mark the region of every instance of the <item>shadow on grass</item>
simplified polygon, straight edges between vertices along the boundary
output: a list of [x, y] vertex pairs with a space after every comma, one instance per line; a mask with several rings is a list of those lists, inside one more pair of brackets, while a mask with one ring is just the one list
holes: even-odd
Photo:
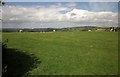
[[2, 67], [6, 69], [2, 71], [4, 72], [2, 76], [3, 77], [22, 77], [30, 74], [27, 72], [33, 69], [38, 67], [36, 66], [42, 62], [36, 57], [32, 54], [29, 54], [29, 53], [17, 50], [17, 49], [6, 48], [4, 49], [3, 50], [2, 56], [3, 55], [2, 57], [3, 61], [2, 63]]

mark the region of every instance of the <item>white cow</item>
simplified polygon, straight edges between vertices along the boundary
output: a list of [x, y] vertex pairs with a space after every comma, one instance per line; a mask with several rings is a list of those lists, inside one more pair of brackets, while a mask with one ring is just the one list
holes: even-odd
[[24, 31], [22, 30], [21, 28], [19, 31], [20, 33]]
[[55, 30], [52, 31], [55, 32]]
[[90, 32], [91, 32], [91, 30], [87, 30]]

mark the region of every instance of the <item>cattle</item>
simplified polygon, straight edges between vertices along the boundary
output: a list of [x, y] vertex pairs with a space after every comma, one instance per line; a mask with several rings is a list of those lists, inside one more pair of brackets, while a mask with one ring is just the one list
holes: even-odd
[[22, 30], [21, 28], [19, 31], [20, 33], [24, 31]]
[[88, 32], [91, 32], [91, 30], [88, 30]]
[[52, 31], [55, 32], [55, 29]]

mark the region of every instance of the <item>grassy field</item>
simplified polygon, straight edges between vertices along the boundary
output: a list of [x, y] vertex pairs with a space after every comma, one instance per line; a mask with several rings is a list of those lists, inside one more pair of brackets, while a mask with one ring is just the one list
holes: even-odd
[[[116, 32], [50, 32], [46, 33], [28, 32], [22, 33], [3, 33], [3, 40], [9, 39], [8, 40], [8, 44], [7, 42], [8, 48], [16, 49], [20, 51], [21, 52], [26, 52], [35, 55], [41, 62], [33, 69], [27, 72], [28, 73], [31, 75], [116, 75], [118, 71], [118, 33]], [[11, 69], [19, 69], [23, 66], [19, 66]], [[24, 63], [28, 64], [26, 63], [29, 61], [25, 61], [24, 58], [22, 58]]]

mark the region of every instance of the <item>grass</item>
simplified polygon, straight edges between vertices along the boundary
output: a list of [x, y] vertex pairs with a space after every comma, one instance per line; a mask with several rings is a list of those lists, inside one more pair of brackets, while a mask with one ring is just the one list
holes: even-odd
[[14, 48], [20, 50], [21, 52], [26, 51], [28, 52], [26, 53], [30, 53], [34, 54], [37, 58], [41, 60], [41, 62], [35, 69], [28, 71], [30, 75], [117, 75], [118, 73], [118, 33], [116, 32], [52, 32], [44, 33], [30, 32], [27, 32], [23, 33], [3, 33], [3, 40], [7, 39], [9, 40], [8, 45], [9, 48]]

